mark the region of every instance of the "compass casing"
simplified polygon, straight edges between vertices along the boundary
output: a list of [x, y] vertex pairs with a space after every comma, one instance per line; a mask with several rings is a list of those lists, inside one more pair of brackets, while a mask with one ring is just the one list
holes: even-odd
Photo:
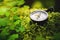
[[48, 17], [48, 13], [46, 11], [40, 10], [35, 10], [37, 11], [33, 11], [30, 15], [30, 18], [34, 21], [43, 21], [47, 19]]

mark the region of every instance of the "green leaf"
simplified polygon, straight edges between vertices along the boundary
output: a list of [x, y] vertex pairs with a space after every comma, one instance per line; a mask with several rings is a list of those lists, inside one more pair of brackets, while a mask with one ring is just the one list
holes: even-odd
[[15, 15], [17, 11], [17, 7], [14, 7], [10, 9]]
[[7, 17], [10, 15], [10, 12], [7, 11], [5, 14]]
[[60, 33], [55, 33], [54, 38], [54, 40], [60, 40]]
[[6, 1], [8, 2], [4, 5], [12, 7], [16, 5], [20, 6], [20, 5], [24, 4], [24, 0], [14, 0], [16, 1], [12, 0], [14, 1]]
[[0, 10], [0, 15], [4, 15], [9, 9], [5, 7], [1, 7]]
[[24, 4], [24, 0], [18, 0], [17, 3], [18, 7], [19, 6]]
[[7, 19], [3, 18], [4, 19], [0, 18], [0, 26], [4, 26], [8, 24], [9, 21]]
[[24, 8], [23, 6], [24, 10], [30, 9], [29, 8], [29, 6], [25, 5], [24, 4]]
[[20, 20], [16, 20], [18, 21], [14, 22], [14, 25], [16, 25], [20, 23]]
[[12, 7], [13, 6], [16, 4], [16, 1], [10, 1], [12, 2], [8, 2], [4, 5]]
[[25, 27], [23, 26], [22, 26], [19, 28], [20, 32], [24, 32], [25, 31]]
[[12, 24], [9, 28], [10, 30], [14, 30], [15, 28], [14, 24], [13, 26]]
[[14, 34], [10, 36], [8, 40], [16, 40], [14, 39], [18, 38], [18, 34]]
[[0, 0], [0, 2], [3, 2], [3, 0]]
[[37, 1], [31, 6], [34, 8], [43, 8], [43, 6], [41, 2]]
[[5, 27], [0, 34], [1, 36], [2, 37], [6, 37], [4, 36], [9, 35], [8, 31]]
[[20, 19], [17, 15], [14, 15], [13, 18], [15, 20]]
[[36, 38], [36, 40], [46, 40], [41, 36], [43, 35], [37, 35]]

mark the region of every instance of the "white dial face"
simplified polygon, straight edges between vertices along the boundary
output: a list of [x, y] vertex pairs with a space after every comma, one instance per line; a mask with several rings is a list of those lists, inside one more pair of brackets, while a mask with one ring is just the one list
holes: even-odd
[[44, 11], [42, 11], [38, 10], [40, 11], [35, 11], [30, 14], [30, 18], [35, 21], [42, 21], [47, 19], [48, 15], [48, 13]]

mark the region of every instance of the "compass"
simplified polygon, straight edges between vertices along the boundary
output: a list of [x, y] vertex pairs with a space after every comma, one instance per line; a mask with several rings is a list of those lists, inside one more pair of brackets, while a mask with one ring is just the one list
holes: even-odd
[[48, 17], [48, 13], [46, 11], [40, 10], [36, 10], [34, 11], [30, 14], [30, 18], [34, 21], [43, 21], [47, 19]]

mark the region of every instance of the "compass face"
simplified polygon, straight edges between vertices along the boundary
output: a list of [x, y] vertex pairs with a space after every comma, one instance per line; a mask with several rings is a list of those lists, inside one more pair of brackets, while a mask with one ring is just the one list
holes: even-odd
[[30, 14], [30, 18], [35, 21], [43, 21], [47, 19], [48, 17], [48, 13], [44, 11], [38, 10], [35, 11]]

